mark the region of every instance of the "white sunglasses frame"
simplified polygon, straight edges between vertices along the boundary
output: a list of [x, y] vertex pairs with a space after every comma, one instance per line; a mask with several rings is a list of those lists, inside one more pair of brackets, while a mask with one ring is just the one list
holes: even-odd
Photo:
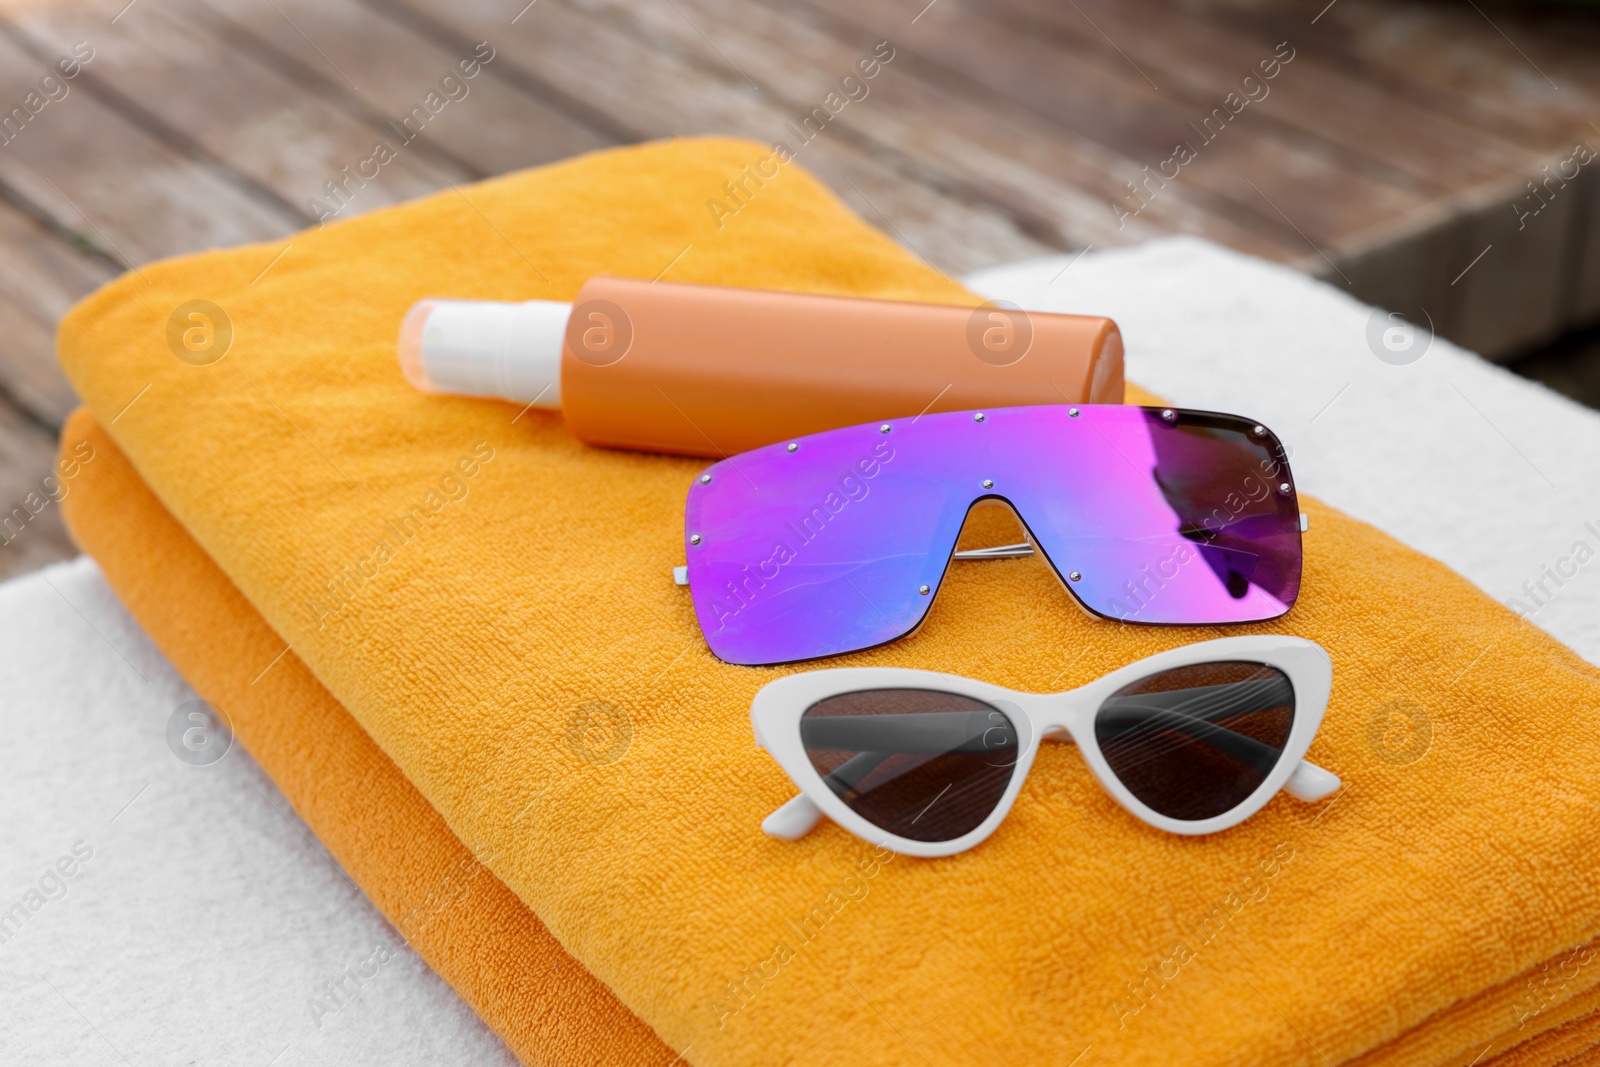
[[[756, 694], [750, 711], [757, 745], [767, 750], [802, 792], [763, 820], [762, 828], [770, 837], [795, 841], [811, 831], [824, 815], [853, 835], [903, 854], [931, 858], [951, 855], [970, 849], [990, 836], [1011, 811], [1043, 740], [1075, 741], [1099, 784], [1135, 817], [1156, 828], [1181, 835], [1203, 835], [1227, 829], [1257, 813], [1280, 789], [1305, 802], [1321, 800], [1341, 788], [1338, 776], [1304, 759], [1324, 715], [1331, 690], [1332, 664], [1327, 652], [1315, 642], [1284, 635], [1247, 635], [1194, 643], [1141, 659], [1074, 690], [1050, 694], [1025, 693], [957, 675], [907, 668], [837, 668], [798, 673], [770, 682]], [[854, 811], [827, 786], [810, 761], [801, 741], [800, 722], [805, 712], [822, 699], [858, 691], [885, 688], [933, 689], [962, 695], [994, 705], [1012, 720], [1019, 740], [1016, 767], [995, 809], [973, 830], [947, 842], [916, 841], [887, 832]], [[1295, 693], [1294, 719], [1281, 756], [1263, 782], [1239, 805], [1211, 818], [1189, 821], [1162, 815], [1141, 802], [1113, 773], [1096, 740], [1092, 722], [1103, 701], [1123, 687], [1159, 671], [1219, 661], [1244, 661], [1275, 667], [1287, 676]]]

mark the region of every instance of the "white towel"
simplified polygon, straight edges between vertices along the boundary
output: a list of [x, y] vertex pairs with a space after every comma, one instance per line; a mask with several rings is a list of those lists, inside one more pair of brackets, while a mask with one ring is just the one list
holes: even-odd
[[[93, 562], [82, 558], [0, 585], [0, 911], [0, 1063], [11, 1065], [229, 1064], [241, 1066], [515, 1064], [507, 1048], [399, 937], [321, 848], [260, 768], [237, 746], [208, 767], [182, 763], [167, 746], [167, 725], [174, 710], [197, 698], [120, 607]], [[338, 997], [327, 985], [342, 980], [347, 993]]]
[[966, 280], [976, 292], [1029, 309], [1111, 316], [1124, 331], [1128, 377], [1178, 405], [1239, 413], [1266, 422], [1292, 449], [1292, 466], [1300, 488], [1443, 562], [1589, 660], [1600, 665], [1600, 414], [1436, 337], [1419, 360], [1402, 366], [1378, 359], [1368, 329], [1377, 317], [1376, 348], [1384, 350], [1383, 332], [1404, 327], [1324, 281], [1196, 239], [1178, 237], [1128, 248], [1041, 259], [989, 269]]

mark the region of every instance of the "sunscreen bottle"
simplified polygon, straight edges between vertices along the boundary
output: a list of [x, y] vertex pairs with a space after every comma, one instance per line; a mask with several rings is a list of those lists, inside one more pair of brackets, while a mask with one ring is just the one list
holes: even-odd
[[724, 456], [818, 431], [875, 420], [970, 408], [1123, 401], [1122, 343], [1117, 325], [1108, 318], [1022, 311], [992, 304], [967, 307], [598, 277], [586, 281], [571, 304], [545, 301], [518, 303], [428, 299], [412, 307], [402, 325], [398, 357], [407, 380], [425, 391], [490, 397], [561, 412], [571, 433], [590, 445], [704, 456]]

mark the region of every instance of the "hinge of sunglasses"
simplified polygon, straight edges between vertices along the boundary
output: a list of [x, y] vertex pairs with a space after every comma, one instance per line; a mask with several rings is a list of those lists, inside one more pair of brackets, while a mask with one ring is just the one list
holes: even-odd
[[672, 575], [674, 583], [679, 586], [689, 586], [688, 570], [686, 565], [672, 567]]
[[1309, 529], [1309, 515], [1306, 513], [1299, 513], [1299, 530], [1303, 533]]

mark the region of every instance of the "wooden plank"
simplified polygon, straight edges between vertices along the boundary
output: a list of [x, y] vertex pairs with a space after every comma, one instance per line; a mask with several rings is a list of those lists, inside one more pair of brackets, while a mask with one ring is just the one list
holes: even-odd
[[[1450, 180], [1438, 203], [1451, 216], [1428, 234], [1382, 229], [1352, 236], [1350, 243], [1368, 246], [1339, 260], [1347, 274], [1391, 260], [1380, 272], [1394, 279], [1416, 266], [1402, 250], [1421, 241], [1448, 250], [1443, 270], [1427, 266], [1430, 280], [1414, 279], [1408, 289], [1446, 287], [1441, 332], [1493, 358], [1506, 358], [1600, 318], [1600, 277], [1590, 265], [1600, 256], [1600, 240], [1581, 205], [1553, 204], [1540, 225], [1519, 229], [1513, 206], [1527, 194], [1526, 179], [1543, 179], [1542, 165], [1568, 156], [1576, 138], [1600, 146], [1600, 132], [1589, 124], [1600, 108], [1600, 72], [1591, 60], [1600, 37], [1593, 20], [1565, 13], [1345, 0], [1328, 10], [1312, 34], [1297, 4], [1268, 0], [1246, 14], [1220, 7], [1209, 14], [1228, 32], [1298, 33], [1308, 55], [1339, 65], [1399, 106], [1413, 103], [1450, 121], [1464, 121], [1481, 132], [1461, 139], [1468, 144], [1492, 137], [1524, 146], [1525, 159], [1509, 161], [1501, 174], [1473, 183], [1453, 162], [1459, 151], [1440, 156], [1440, 172]], [[1455, 285], [1449, 284], [1475, 255], [1493, 243], [1495, 249]], [[1356, 294], [1381, 304], [1396, 288], [1358, 288]], [[1551, 222], [1570, 231], [1564, 238], [1545, 229]], [[1577, 184], [1589, 189], [1588, 174]]]
[[[1055, 124], [1063, 135], [1096, 141], [1136, 162], [1133, 172], [1118, 176], [1134, 179], [1146, 164], [1153, 172], [1181, 140], [1197, 141], [1196, 129], [1210, 110], [1169, 98], [1103, 39], [1096, 48], [1078, 47], [1067, 41], [1040, 42], [950, 5], [934, 5], [911, 26], [896, 0], [809, 0], [809, 6], [847, 25], [903, 41], [910, 67], [921, 63], [969, 83], [988, 100], [1007, 101]], [[1397, 216], [1427, 202], [1420, 190], [1403, 188], [1352, 168], [1324, 146], [1296, 142], [1252, 128], [1246, 113], [1209, 141], [1200, 140], [1197, 158], [1181, 169], [1181, 176], [1157, 194], [1157, 201], [1181, 185], [1217, 213], [1240, 221], [1251, 216], [1272, 228], [1300, 235], [1307, 253], [1304, 264], [1339, 236]]]
[[[380, 141], [398, 142], [393, 131], [355, 119], [308, 88], [221, 39], [201, 20], [179, 8], [153, 4], [135, 5], [113, 26], [106, 23], [121, 5], [115, 0], [95, 1], [22, 18], [16, 24], [43, 49], [62, 51], [78, 39], [92, 38], [97, 55], [80, 78], [120, 110], [124, 119], [244, 177], [260, 196], [275, 199], [283, 213], [294, 213], [303, 226], [335, 211], [345, 217], [433, 192], [449, 183], [472, 180], [463, 168], [403, 149], [370, 180], [349, 177]], [[342, 184], [349, 199], [333, 198], [329, 183]], [[432, 121], [442, 123], [461, 117], [443, 112]], [[318, 212], [312, 201], [329, 205]]]
[[[1380, 272], [1389, 276], [1387, 286], [1354, 286], [1355, 296], [1394, 308], [1418, 301], [1431, 309], [1439, 332], [1495, 361], [1511, 359], [1600, 319], [1600, 278], [1593, 266], [1600, 257], [1600, 232], [1588, 208], [1600, 183], [1600, 163], [1579, 170], [1575, 182], [1542, 184], [1547, 175], [1572, 166], [1572, 147], [1547, 153], [1495, 182], [1453, 192], [1436, 201], [1444, 220], [1411, 238], [1388, 231], [1356, 236], [1350, 243], [1365, 239], [1371, 250], [1367, 255], [1343, 256], [1337, 261], [1347, 274], [1387, 262]], [[1409, 241], [1424, 242], [1444, 255], [1441, 263], [1411, 264], [1404, 253]], [[1408, 270], [1426, 271], [1408, 282], [1401, 277]], [[1540, 182], [1538, 195], [1531, 192], [1530, 180]], [[1415, 294], [1425, 288], [1433, 299]]]
[[[1593, 19], [1577, 13], [1515, 9], [1507, 5], [1396, 4], [1383, 0], [1341, 0], [1318, 19], [1315, 35], [1304, 35], [1308, 45], [1384, 92], [1420, 101], [1442, 114], [1453, 114], [1494, 135], [1544, 150], [1559, 145], [1594, 118], [1600, 99], [1600, 70], [1592, 60], [1600, 41]], [[1271, 27], [1273, 33], [1304, 32], [1307, 25], [1304, 5], [1292, 0], [1264, 0], [1246, 12], [1218, 3], [1210, 11], [1225, 26]]]
[[1576, 273], [1591, 237], [1574, 232], [1580, 198], [1570, 195], [1544, 214], [1544, 223], [1521, 228], [1511, 206], [1527, 193], [1525, 183], [1514, 178], [1441, 197], [1420, 220], [1414, 216], [1408, 229], [1390, 225], [1346, 238], [1339, 256], [1318, 276], [1345, 281], [1354, 297], [1414, 315], [1420, 305], [1438, 333], [1497, 362], [1513, 358], [1582, 324]]
[[[1238, 195], [1267, 204], [1326, 257], [1284, 258], [1373, 303], [1400, 308], [1427, 307], [1441, 333], [1500, 359], [1574, 326], [1558, 296], [1571, 288], [1568, 256], [1552, 254], [1551, 238], [1509, 233], [1514, 176], [1549, 158], [1547, 149], [1481, 132], [1454, 115], [1391, 92], [1386, 99], [1341, 74], [1308, 47], [1274, 80], [1275, 88], [1259, 110], [1240, 117], [1261, 126], [1231, 125], [1227, 137], [1253, 129], [1326, 157], [1333, 173], [1387, 172], [1386, 182], [1409, 193], [1409, 203], [1393, 201], [1364, 219], [1347, 213], [1322, 226], [1323, 206], [1356, 200], [1378, 203], [1355, 183], [1339, 181], [1340, 190], [1316, 189], [1276, 165], [1249, 166], [1231, 160], [1224, 181], [1239, 182]], [[1071, 10], [1035, 0], [1001, 0], [999, 7], [1019, 34], [1025, 32], [1060, 49], [1101, 47], [1126, 55], [1130, 70], [1139, 70], [1194, 105], [1221, 98], [1242, 76], [1254, 51], [1270, 54], [1274, 40], [1233, 27], [1221, 34], [1155, 0], [1087, 0]], [[1472, 256], [1499, 236], [1502, 250], [1470, 284], [1448, 285]], [[1383, 164], [1361, 146], [1363, 138], [1406, 146]], [[1209, 144], [1187, 171], [1203, 177], [1217, 160]], [[838, 15], [843, 0], [812, 0]], [[1303, 23], [1295, 28], [1295, 41], [1308, 40]], [[1160, 17], [1164, 33], [1145, 32]], [[1482, 235], [1465, 260], [1459, 253]], [[955, 49], [946, 41], [939, 57]]]
[[56, 429], [78, 401], [55, 360], [54, 335], [57, 322], [70, 306], [119, 272], [114, 266], [73, 246], [42, 223], [8, 203], [0, 202], [0, 325], [0, 388], [34, 419]]
[[[372, 204], [613, 141], [700, 130], [778, 139], [889, 26], [909, 41], [862, 105], [849, 107], [802, 158], [866, 216], [951, 270], [1050, 249], [1109, 244], [1163, 232], [1194, 232], [1310, 269], [1382, 303], [1440, 305], [1444, 331], [1491, 351], [1514, 348], [1597, 310], [1595, 242], [1509, 233], [1508, 173], [1558, 127], [1548, 106], [1527, 123], [1532, 66], [1522, 59], [1487, 66], [1493, 88], [1452, 105], [1438, 84], [1456, 85], [1504, 40], [1480, 15], [1343, 0], [1313, 32], [1301, 8], [1273, 0], [1245, 14], [1225, 6], [1202, 20], [1158, 0], [1084, 0], [1073, 11], [1036, 0], [1004, 0], [982, 11], [944, 3], [911, 24], [893, 0], [812, 0], [803, 9], [769, 0], [545, 0], [517, 16], [495, 3], [280, 0], [235, 6], [216, 0], [183, 0], [134, 8], [108, 30], [114, 0], [25, 18], [35, 62], [78, 33], [110, 33], [73, 95], [42, 120], [101, 92], [99, 102], [127, 128], [217, 177], [258, 208], [298, 217], [304, 183], [338, 173], [302, 166], [307, 128], [358, 145], [414, 100], [419, 76], [481, 38], [509, 40], [515, 63], [490, 65], [454, 116], [483, 104], [484, 121], [433, 126], [407, 158], [425, 172], [412, 188], [370, 197]], [[1273, 91], [1121, 231], [1113, 227], [1110, 201], [1161, 145], [1228, 89], [1231, 68], [1277, 38], [1289, 26], [1300, 54]], [[115, 252], [40, 181], [12, 181], [0, 157], [0, 181], [22, 202]], [[1545, 33], [1526, 51], [1586, 100], [1598, 77], [1572, 66], [1573, 47]], [[1449, 34], [1464, 56], [1417, 77], [1418, 26]], [[1545, 215], [1564, 233], [1593, 229], [1586, 192]], [[1455, 286], [1449, 285], [1480, 239], [1497, 247]], [[1385, 130], [1383, 153], [1369, 150], [1363, 123]], [[54, 168], [12, 168], [25, 179], [51, 178]], [[1379, 178], [1348, 177], [1358, 163], [1381, 170]], [[1378, 69], [1387, 95], [1373, 95], [1368, 68]], [[1134, 32], [1160, 18], [1163, 33]], [[626, 61], [599, 62], [612, 49]]]
[[[275, 237], [295, 227], [294, 218], [239, 187], [223, 168], [187, 156], [131, 124], [88, 91], [84, 78], [92, 65], [68, 85], [68, 95], [40, 111], [14, 139], [0, 147], [0, 183], [13, 201], [28, 205], [30, 212], [75, 235], [76, 240], [121, 264], [134, 265], [169, 255]], [[50, 67], [0, 32], [0, 100], [7, 109], [22, 102]]]
[[[1398, 184], [1439, 194], [1472, 187], [1523, 169], [1539, 152], [1469, 121], [1392, 92], [1384, 92], [1316, 53], [1313, 28], [1306, 24], [1282, 37], [1269, 36], [1255, 25], [1223, 25], [1163, 0], [1078, 0], [1076, 8], [1040, 0], [1001, 0], [984, 11], [1018, 30], [1046, 41], [1071, 40], [1083, 47], [1112, 41], [1164, 88], [1205, 109], [1231, 92], [1240, 92], [1242, 79], [1253, 75], [1265, 96], [1250, 105], [1250, 120], [1296, 140], [1325, 142], [1340, 151], [1351, 166], [1386, 175]], [[1262, 80], [1259, 62], [1272, 56], [1281, 42], [1294, 49], [1295, 58], [1271, 80]]]
[[[66, 94], [49, 103], [0, 145], [0, 192], [6, 201], [0, 213], [0, 242], [8, 252], [0, 261], [0, 384], [39, 426], [57, 426], [76, 401], [54, 360], [55, 324], [69, 306], [125, 267], [199, 248], [265, 239], [290, 229], [291, 220], [232, 183], [225, 172], [179, 153], [128, 122], [87, 90], [82, 75], [65, 83]], [[52, 66], [24, 50], [6, 33], [0, 33], [0, 99], [9, 108], [22, 103]]]
[[0, 581], [78, 554], [61, 521], [59, 504], [48, 497], [52, 487], [59, 494], [61, 481], [40, 482], [55, 473], [56, 446], [54, 435], [31, 422], [8, 403], [0, 399], [0, 510]]
[[477, 178], [548, 163], [617, 143], [616, 130], [594, 126], [524, 87], [493, 77], [460, 78], [459, 63], [470, 56], [426, 38], [407, 26], [379, 16], [354, 0], [278, 0], [273, 4], [204, 0], [193, 7], [204, 12], [219, 35], [373, 126], [397, 123], [432, 90], [446, 96], [438, 83], [453, 71], [461, 98], [449, 104], [449, 121], [426, 125], [416, 143], [419, 150], [439, 149]]
[[[1059, 131], [1014, 107], [999, 112], [899, 65], [896, 59], [868, 83], [861, 103], [846, 105], [833, 126], [913, 178], [924, 172], [1008, 213], [1049, 240], [1068, 248], [1122, 244], [1170, 232], [1190, 232], [1274, 258], [1292, 258], [1305, 250], [1298, 240], [1289, 246], [1279, 232], [1264, 227], [1244, 228], [1200, 206], [1181, 189], [1155, 200], [1147, 211], [1121, 224], [1108, 205], [1124, 190], [1112, 173], [1132, 166], [1128, 159], [1094, 144], [1062, 137]], [[748, 73], [765, 98], [779, 102], [797, 120], [819, 105], [879, 42], [872, 36], [839, 39], [784, 9], [770, 9], [735, 0], [577, 0], [573, 5], [605, 18], [643, 40], [668, 43], [711, 64]]]
[[1525, 188], [1486, 189], [1481, 203], [1462, 212], [1456, 271], [1452, 281], [1448, 336], [1466, 342], [1490, 358], [1506, 359], [1556, 337], [1573, 324], [1563, 321], [1563, 299], [1572, 265], [1568, 244], [1579, 217], [1581, 197], [1575, 189], [1554, 197], [1537, 216], [1520, 220], [1510, 207], [1514, 195]]
[[[1345, 169], [1380, 170], [1364, 140], [1384, 128], [1386, 149], [1399, 142], [1408, 149], [1393, 179], [1417, 193], [1408, 210], [1370, 219], [1363, 229], [1346, 228], [1322, 248], [1329, 258], [1308, 256], [1297, 232], [1293, 251], [1274, 256], [1296, 263], [1372, 302], [1399, 308], [1426, 307], [1441, 332], [1502, 358], [1564, 328], [1558, 295], [1566, 290], [1565, 261], [1545, 244], [1512, 249], [1457, 287], [1449, 283], [1497, 232], [1506, 248], [1509, 204], [1492, 205], [1482, 194], [1486, 182], [1504, 190], [1507, 176], [1529, 166], [1538, 153], [1526, 145], [1478, 133], [1461, 120], [1401, 97], [1385, 117], [1385, 101], [1309, 54], [1294, 73], [1312, 91], [1291, 95], [1287, 118], [1265, 123], [1279, 137], [1285, 127], [1309, 146], [1326, 109], [1355, 114], [1339, 131], [1344, 141], [1328, 149]], [[819, 75], [831, 64], [849, 66], [848, 47], [789, 17], [726, 0], [625, 4], [612, 0], [582, 0], [582, 6], [679, 46], [714, 52], [719, 61], [754, 75], [764, 91], [790, 105], [827, 89]], [[918, 130], [938, 129], [909, 150], [1020, 216], [1050, 216], [1003, 186], [1007, 172], [1052, 199], [1051, 181], [1038, 172], [1065, 168], [1029, 167], [1039, 148], [1022, 149], [957, 130], [962, 102], [906, 99], [904, 69], [875, 88], [882, 106], [847, 109], [839, 120], [843, 129], [861, 128], [869, 139], [905, 152], [908, 146], [896, 129], [926, 114], [938, 117]], [[1192, 102], [1230, 91], [1223, 66], [1190, 63], [1189, 84], [1179, 83]], [[1150, 48], [1134, 52], [1134, 60], [1169, 82], [1168, 63], [1182, 65], [1183, 50]], [[979, 128], [1016, 124], [1013, 113], [996, 122], [992, 110], [980, 117]], [[1012, 9], [1041, 13], [1037, 0], [1009, 0]], [[1253, 44], [1247, 40], [1224, 57], [1242, 61]], [[1050, 135], [1029, 129], [1026, 144], [1048, 143]], [[1481, 231], [1491, 235], [1462, 258], [1461, 252]], [[1264, 250], [1234, 236], [1225, 243], [1260, 253]], [[1202, 27], [1179, 22], [1180, 36], [1189, 39]], [[1093, 183], [1067, 171], [1077, 189]], [[1260, 39], [1261, 55], [1271, 54], [1273, 41]], [[1119, 35], [1135, 28], [1126, 21], [1115, 21]], [[1301, 217], [1297, 199], [1284, 213]], [[710, 27], [715, 40], [694, 41]], [[1155, 4], [1147, 2], [1142, 14], [1156, 16]], [[951, 153], [938, 151], [944, 142], [956, 142]], [[966, 162], [985, 173], [975, 176], [962, 166]], [[1105, 44], [1078, 38], [1078, 47]], [[1093, 239], [1080, 229], [1079, 243]]]
[[[749, 137], [768, 144], [784, 137], [790, 114], [768, 103], [731, 70], [711, 71], [660, 48], [654, 48], [600, 20], [546, 0], [529, 9], [514, 25], [508, 23], [503, 6], [493, 0], [416, 0], [371, 0], [371, 6], [454, 47], [469, 41], [492, 39], [500, 54], [488, 74], [582, 88], [588, 102], [641, 139], [707, 133]], [[1003, 213], [951, 191], [912, 181], [856, 145], [824, 135], [807, 145], [798, 159], [867, 219], [943, 270], [957, 273], [1053, 250]]]
[[[1568, 292], [1566, 296], [1567, 322], [1583, 327], [1600, 322], [1600, 159], [1596, 159], [1579, 185], [1580, 206], [1573, 231], [1572, 265]], [[1600, 137], [1590, 144], [1600, 151]]]
[[1451, 280], [1465, 262], [1460, 258], [1460, 222], [1457, 215], [1438, 206], [1429, 217], [1417, 219], [1411, 232], [1400, 233], [1386, 227], [1383, 239], [1350, 252], [1350, 241], [1334, 263], [1312, 272], [1332, 284], [1340, 285], [1357, 298], [1429, 323], [1436, 334], [1464, 342], [1464, 336], [1452, 319]]

